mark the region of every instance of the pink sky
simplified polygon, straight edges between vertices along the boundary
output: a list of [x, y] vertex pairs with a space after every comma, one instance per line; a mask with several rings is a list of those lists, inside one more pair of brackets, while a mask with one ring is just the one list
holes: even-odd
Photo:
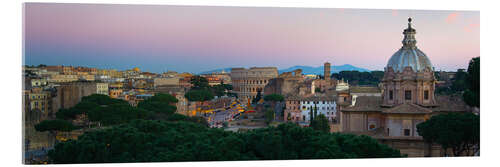
[[198, 72], [227, 67], [276, 66], [281, 69], [296, 65], [320, 66], [324, 61], [329, 61], [334, 65], [350, 64], [372, 70], [382, 70], [391, 55], [401, 47], [402, 31], [407, 25], [407, 18], [411, 16], [417, 32], [417, 46], [428, 55], [436, 70], [454, 70], [467, 67], [468, 60], [479, 55], [479, 28], [480, 24], [478, 11], [429, 11], [346, 9], [284, 8], [220, 7], [151, 5], [107, 5], [28, 3], [25, 7], [25, 64], [47, 64], [80, 65], [103, 68], [112, 68], [125, 69], [137, 66], [147, 71], [160, 72], [168, 69], [183, 72]]

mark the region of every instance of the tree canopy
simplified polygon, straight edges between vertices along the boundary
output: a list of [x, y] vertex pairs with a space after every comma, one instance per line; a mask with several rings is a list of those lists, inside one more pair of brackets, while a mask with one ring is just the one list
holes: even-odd
[[467, 76], [465, 80], [466, 81], [465, 83], [467, 90], [465, 91], [463, 96], [464, 100], [468, 105], [476, 107], [480, 107], [480, 58], [478, 57], [474, 57], [476, 58], [471, 59], [467, 70]]
[[303, 159], [360, 158], [402, 157], [399, 151], [382, 144], [367, 136], [357, 136], [348, 134], [326, 133], [308, 128], [303, 128], [293, 124], [282, 124], [277, 127], [262, 128], [245, 132], [231, 132], [213, 128], [207, 128], [201, 125], [184, 121], [174, 122], [143, 120], [136, 120], [129, 123], [85, 133], [76, 140], [70, 140], [56, 144], [55, 148], [48, 153], [50, 160], [54, 163], [98, 163], [121, 162], [158, 162], [181, 161], [205, 161], [228, 160], [278, 160]]
[[208, 81], [205, 77], [199, 76], [193, 76], [190, 82], [193, 86], [192, 87], [189, 91], [185, 93], [185, 97], [190, 101], [205, 101], [214, 99], [214, 95], [215, 96], [234, 95], [232, 94], [227, 91], [232, 90], [232, 86], [227, 84], [224, 84], [222, 80], [220, 84], [212, 86], [210, 86]]
[[272, 93], [274, 94], [271, 94], [264, 96], [264, 100], [267, 101], [277, 102], [280, 101], [284, 101], [284, 99], [283, 95]]
[[331, 76], [338, 80], [339, 80], [343, 79], [349, 82], [349, 84], [354, 85], [378, 85], [383, 77], [385, 72], [381, 71], [362, 72], [356, 71], [340, 71], [339, 73], [335, 73]]
[[207, 89], [197, 90], [192, 89], [185, 93], [185, 97], [190, 101], [206, 101], [214, 99], [214, 95], [211, 91]]
[[317, 130], [325, 132], [329, 132], [330, 130], [329, 121], [326, 117], [326, 116], [322, 114], [318, 114], [320, 115], [314, 117], [314, 119], [311, 123], [311, 127], [315, 130]]
[[209, 84], [208, 80], [204, 77], [202, 77], [198, 75], [191, 77], [190, 83], [192, 84], [192, 89], [204, 89], [209, 88]]
[[442, 114], [432, 117], [428, 120], [424, 122], [417, 125], [417, 132], [428, 142], [432, 142], [437, 143], [441, 145], [443, 149], [451, 148], [455, 156], [457, 156], [465, 154], [470, 156], [475, 154], [479, 149], [479, 130], [479, 116], [471, 113], [451, 113], [447, 114]]
[[179, 101], [175, 97], [169, 94], [157, 93], [159, 94], [156, 94], [152, 97], [138, 103], [137, 107], [145, 110], [154, 111], [152, 112], [157, 113], [174, 114], [177, 109], [178, 108], [174, 105]]
[[68, 132], [73, 130], [77, 128], [70, 122], [65, 120], [56, 119], [54, 120], [45, 120], [34, 126], [36, 131], [45, 132], [45, 131], [54, 132], [60, 131], [67, 132]]

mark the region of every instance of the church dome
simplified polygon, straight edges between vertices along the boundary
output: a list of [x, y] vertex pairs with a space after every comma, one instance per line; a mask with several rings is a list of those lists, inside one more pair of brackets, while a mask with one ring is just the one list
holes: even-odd
[[388, 60], [387, 68], [392, 68], [396, 72], [401, 72], [407, 67], [412, 67], [413, 71], [418, 72], [422, 71], [428, 67], [432, 71], [432, 66], [431, 62], [425, 53], [424, 53], [416, 47], [416, 41], [415, 37], [416, 31], [411, 26], [411, 18], [409, 18], [408, 28], [404, 30], [403, 35], [404, 33], [403, 46]]

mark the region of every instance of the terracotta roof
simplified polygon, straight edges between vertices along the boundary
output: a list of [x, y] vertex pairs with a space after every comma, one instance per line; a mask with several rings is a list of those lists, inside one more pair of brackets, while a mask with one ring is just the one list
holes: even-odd
[[379, 87], [371, 86], [351, 86], [350, 88], [350, 92], [353, 93], [381, 93], [381, 89], [380, 91]]
[[381, 107], [382, 102], [382, 98], [374, 96], [361, 96], [356, 98], [356, 102], [354, 106], [345, 107], [342, 111], [351, 112], [372, 112], [395, 113], [417, 113], [421, 114], [435, 112], [465, 112], [472, 111], [470, 107], [466, 105], [464, 101], [458, 96], [435, 96], [437, 106], [433, 107], [425, 107], [414, 104], [403, 104], [392, 107]]
[[356, 98], [356, 101], [354, 106], [350, 106], [343, 109], [342, 111], [362, 111], [369, 112], [378, 111], [382, 111], [383, 108], [379, 105], [382, 104], [382, 100], [381, 97], [373, 96], [361, 96]]
[[430, 113], [433, 111], [430, 109], [419, 106], [415, 104], [410, 104], [406, 103], [404, 104], [398, 105], [394, 107], [388, 108], [383, 110], [382, 113], [390, 113], [407, 114], [425, 114]]
[[306, 96], [292, 95], [286, 95], [285, 100], [292, 100], [309, 101], [326, 101], [324, 100], [336, 101], [336, 96], [334, 95], [316, 94], [313, 94], [311, 95]]

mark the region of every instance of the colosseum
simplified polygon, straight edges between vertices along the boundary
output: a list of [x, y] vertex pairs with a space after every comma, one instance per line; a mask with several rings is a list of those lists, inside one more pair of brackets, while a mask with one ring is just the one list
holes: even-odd
[[232, 82], [233, 88], [233, 92], [237, 94], [239, 98], [244, 99], [248, 99], [246, 98], [252, 99], [256, 97], [258, 91], [263, 91], [264, 87], [268, 84], [270, 79], [276, 78], [278, 75], [278, 69], [275, 67], [252, 67], [248, 69], [242, 68], [232, 68], [230, 74]]

